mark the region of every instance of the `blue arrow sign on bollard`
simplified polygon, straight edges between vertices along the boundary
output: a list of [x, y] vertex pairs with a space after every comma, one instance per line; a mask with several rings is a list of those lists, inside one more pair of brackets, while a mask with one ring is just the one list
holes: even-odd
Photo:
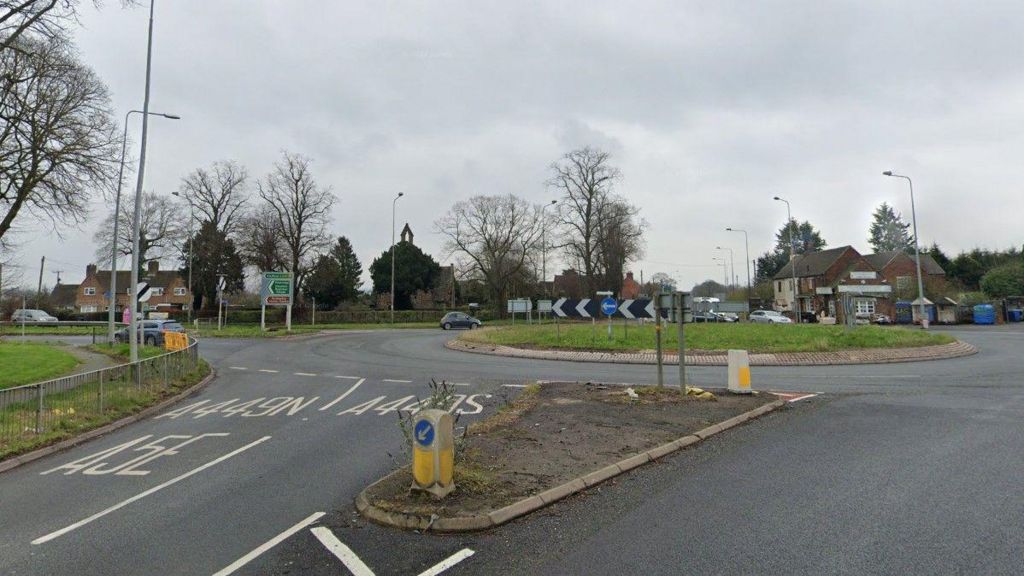
[[618, 303], [613, 297], [607, 297], [601, 301], [601, 311], [607, 316], [613, 316], [618, 309]]
[[414, 430], [415, 441], [423, 447], [429, 447], [432, 443], [434, 439], [434, 429], [432, 424], [427, 420], [420, 420], [417, 424]]

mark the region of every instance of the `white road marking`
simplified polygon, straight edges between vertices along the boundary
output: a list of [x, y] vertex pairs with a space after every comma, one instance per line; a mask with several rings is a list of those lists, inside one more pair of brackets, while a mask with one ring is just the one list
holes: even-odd
[[335, 378], [340, 379], [344, 379], [359, 380], [362, 378], [354, 376], [336, 375]]
[[278, 370], [264, 369], [260, 369], [257, 371], [261, 372], [266, 373], [278, 373]]
[[328, 409], [332, 406], [344, 399], [359, 387], [363, 383], [365, 379], [359, 379], [352, 387], [336, 399], [324, 406], [320, 408], [319, 407], [319, 411], [324, 411]]
[[465, 548], [446, 559], [423, 572], [418, 576], [436, 576], [438, 575], [474, 554], [474, 550]]
[[326, 527], [315, 527], [310, 530], [324, 546], [345, 565], [354, 576], [374, 576], [374, 572], [347, 546], [343, 543]]
[[529, 385], [511, 384], [504, 384], [503, 387], [518, 388], [525, 388]]
[[818, 394], [814, 393], [810, 393], [804, 395], [793, 398], [788, 400], [788, 403], [793, 403], [810, 398], [818, 396]]
[[300, 376], [313, 377], [318, 375], [314, 373], [297, 372], [294, 372], [293, 375]]
[[471, 386], [471, 383], [452, 383], [453, 387], [454, 386], [468, 387]]
[[412, 381], [410, 380], [390, 379], [384, 379], [381, 381], [385, 382], [394, 383], [412, 383]]
[[323, 512], [318, 512], [311, 515], [297, 524], [268, 541], [237, 560], [228, 566], [215, 573], [214, 576], [226, 576], [232, 573], [297, 532], [318, 520], [326, 514]]
[[237, 370], [248, 370], [248, 368], [247, 367], [231, 366], [230, 369]]
[[88, 524], [106, 515], [122, 508], [202, 471], [260, 444], [271, 439], [271, 435], [264, 437], [183, 474], [169, 480], [84, 519], [61, 529], [31, 541], [32, 545], [40, 545]]

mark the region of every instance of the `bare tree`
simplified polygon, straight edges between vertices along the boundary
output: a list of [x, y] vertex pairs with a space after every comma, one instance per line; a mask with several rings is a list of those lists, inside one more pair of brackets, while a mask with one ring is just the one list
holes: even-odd
[[273, 215], [277, 229], [282, 238], [286, 253], [286, 265], [293, 275], [297, 294], [302, 286], [316, 253], [327, 246], [331, 240], [325, 232], [335, 198], [329, 187], [321, 187], [315, 180], [309, 168], [310, 160], [300, 155], [286, 152], [264, 180], [257, 183], [259, 194]]
[[562, 249], [569, 264], [582, 273], [585, 293], [590, 293], [598, 287], [615, 290], [621, 288], [622, 272], [627, 261], [637, 258], [642, 253], [642, 236], [644, 224], [638, 217], [639, 210], [614, 193], [614, 185], [621, 177], [620, 171], [609, 164], [610, 154], [588, 147], [569, 153], [551, 167], [553, 175], [548, 184], [559, 191], [563, 198], [558, 217], [561, 236], [558, 247]]
[[244, 218], [239, 234], [239, 246], [246, 264], [256, 267], [260, 272], [281, 270], [285, 265], [285, 251], [275, 211], [267, 205], [263, 204]]
[[0, 241], [23, 211], [51, 221], [59, 234], [61, 224], [77, 224], [87, 216], [90, 196], [95, 190], [108, 188], [114, 179], [119, 155], [119, 133], [111, 115], [108, 90], [92, 71], [77, 61], [70, 47], [59, 39], [44, 42], [24, 39], [15, 42], [26, 50], [0, 50]]
[[216, 230], [224, 233], [233, 238], [239, 227], [248, 198], [247, 169], [234, 161], [217, 161], [208, 168], [198, 168], [183, 178], [178, 191], [196, 210], [204, 221], [213, 223]]
[[537, 206], [532, 206], [524, 199], [509, 194], [497, 196], [476, 196], [466, 201], [456, 203], [446, 215], [435, 223], [436, 231], [446, 237], [445, 248], [450, 255], [457, 255], [461, 260], [463, 272], [470, 277], [482, 280], [487, 288], [493, 304], [498, 307], [504, 300], [513, 281], [531, 273], [530, 255], [541, 239], [541, 209]]
[[[35, 37], [48, 40], [64, 37], [68, 23], [76, 20], [79, 0], [0, 0], [0, 52], [10, 49], [18, 50], [17, 41], [22, 38]], [[120, 3], [125, 6], [135, 4], [135, 0], [124, 0]], [[98, 8], [103, 4], [100, 0], [94, 0], [92, 4]]]
[[[180, 253], [181, 243], [187, 235], [187, 224], [188, 214], [181, 211], [170, 198], [149, 192], [143, 194], [143, 203], [141, 212], [139, 244], [140, 248], [139, 266], [144, 269], [148, 261], [161, 259]], [[120, 216], [118, 246], [119, 255], [129, 257], [132, 253], [132, 223], [134, 208], [131, 202], [122, 203]], [[113, 229], [113, 214], [108, 214], [93, 237], [98, 246], [96, 254], [98, 261], [105, 262], [110, 258]]]

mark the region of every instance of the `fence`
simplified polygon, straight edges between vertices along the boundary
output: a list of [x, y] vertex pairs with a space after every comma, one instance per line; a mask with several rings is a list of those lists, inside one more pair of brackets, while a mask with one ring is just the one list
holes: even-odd
[[4, 389], [0, 389], [0, 457], [103, 424], [107, 421], [138, 411], [177, 386], [199, 366], [198, 341], [190, 339], [188, 348], [162, 354], [136, 362], [68, 376], [39, 383]]

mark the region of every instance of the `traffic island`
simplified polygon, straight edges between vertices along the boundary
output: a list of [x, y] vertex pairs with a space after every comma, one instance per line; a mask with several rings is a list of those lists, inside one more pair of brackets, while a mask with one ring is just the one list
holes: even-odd
[[771, 394], [733, 395], [724, 390], [712, 390], [715, 396], [683, 395], [675, 388], [640, 387], [570, 382], [554, 382], [531, 386], [491, 417], [469, 426], [457, 443], [454, 492], [442, 499], [410, 489], [414, 479], [409, 467], [401, 468], [369, 486], [355, 499], [358, 512], [378, 523], [401, 528], [447, 532], [479, 530], [497, 526], [578, 492], [784, 405], [783, 401]]

